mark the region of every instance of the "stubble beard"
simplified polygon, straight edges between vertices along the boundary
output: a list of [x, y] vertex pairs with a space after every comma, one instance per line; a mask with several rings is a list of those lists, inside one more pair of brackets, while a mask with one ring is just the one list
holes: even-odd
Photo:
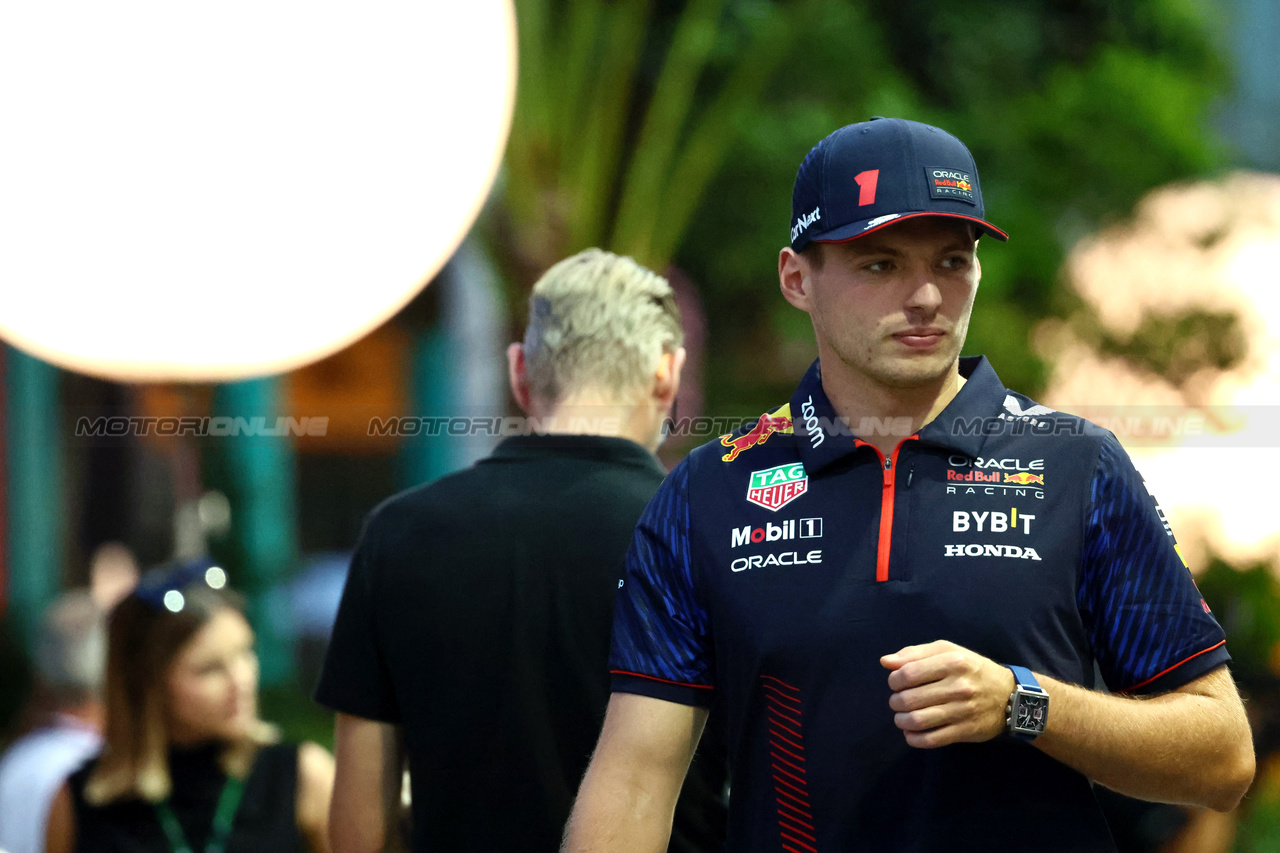
[[943, 348], [935, 353], [891, 355], [888, 351], [902, 347], [891, 339], [879, 338], [868, 356], [866, 344], [859, 346], [857, 342], [841, 341], [828, 342], [827, 349], [840, 360], [848, 371], [861, 374], [873, 383], [888, 389], [907, 391], [930, 386], [944, 380], [953, 369], [964, 340], [956, 341], [953, 330], [944, 340]]

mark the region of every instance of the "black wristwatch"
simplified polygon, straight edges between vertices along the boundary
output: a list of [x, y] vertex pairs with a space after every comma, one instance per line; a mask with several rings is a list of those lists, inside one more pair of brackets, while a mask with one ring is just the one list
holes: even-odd
[[1016, 684], [1014, 691], [1010, 695], [1006, 710], [1006, 730], [1011, 735], [1022, 740], [1031, 741], [1044, 732], [1047, 721], [1049, 698], [1047, 693], [1039, 684], [1033, 673], [1027, 668], [1014, 665], [1007, 665], [1015, 676]]

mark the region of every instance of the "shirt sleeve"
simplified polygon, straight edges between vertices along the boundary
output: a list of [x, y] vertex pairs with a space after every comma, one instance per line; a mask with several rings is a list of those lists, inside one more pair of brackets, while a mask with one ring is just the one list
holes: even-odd
[[373, 581], [375, 577], [376, 555], [373, 514], [366, 523], [350, 565], [338, 612], [315, 693], [315, 700], [334, 711], [377, 721], [399, 723], [400, 717], [386, 663], [383, 657], [375, 624]]
[[688, 460], [683, 461], [664, 481], [639, 520], [626, 559], [626, 571], [617, 591], [610, 663], [613, 691], [645, 695], [682, 704], [710, 707], [713, 693], [712, 674], [713, 659], [708, 613], [698, 599], [693, 578], [689, 541]]
[[1132, 693], [1160, 693], [1179, 688], [1231, 659], [1225, 647], [1225, 635], [1195, 585], [1164, 514], [1119, 442], [1108, 432], [1102, 446], [1091, 485], [1090, 502], [1086, 508], [1083, 568], [1078, 602], [1102, 676], [1112, 691]]

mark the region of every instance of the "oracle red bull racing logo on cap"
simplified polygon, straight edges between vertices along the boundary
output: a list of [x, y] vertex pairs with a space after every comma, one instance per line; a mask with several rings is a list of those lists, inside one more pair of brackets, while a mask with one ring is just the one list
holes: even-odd
[[722, 446], [730, 449], [729, 453], [722, 456], [722, 461], [733, 462], [741, 452], [759, 444], [763, 444], [773, 433], [790, 431], [792, 427], [792, 418], [784, 416], [765, 414], [761, 416], [755, 426], [745, 434], [735, 437], [731, 434], [720, 437]]
[[796, 462], [781, 465], [751, 473], [747, 495], [747, 501], [775, 512], [807, 492], [808, 477], [802, 463]]
[[926, 168], [925, 171], [931, 197], [935, 199], [947, 199], [960, 200], [973, 204], [977, 203], [975, 196], [972, 178], [970, 174], [964, 171], [945, 168]]

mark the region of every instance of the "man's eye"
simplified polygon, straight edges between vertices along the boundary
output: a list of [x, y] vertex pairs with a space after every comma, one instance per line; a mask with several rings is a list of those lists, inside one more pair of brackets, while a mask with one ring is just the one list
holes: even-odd
[[878, 261], [870, 263], [865, 268], [874, 272], [881, 272], [890, 270], [892, 267], [891, 261]]
[[969, 260], [966, 256], [960, 255], [956, 255], [944, 259], [943, 264], [944, 268], [951, 269], [963, 269], [968, 266]]

